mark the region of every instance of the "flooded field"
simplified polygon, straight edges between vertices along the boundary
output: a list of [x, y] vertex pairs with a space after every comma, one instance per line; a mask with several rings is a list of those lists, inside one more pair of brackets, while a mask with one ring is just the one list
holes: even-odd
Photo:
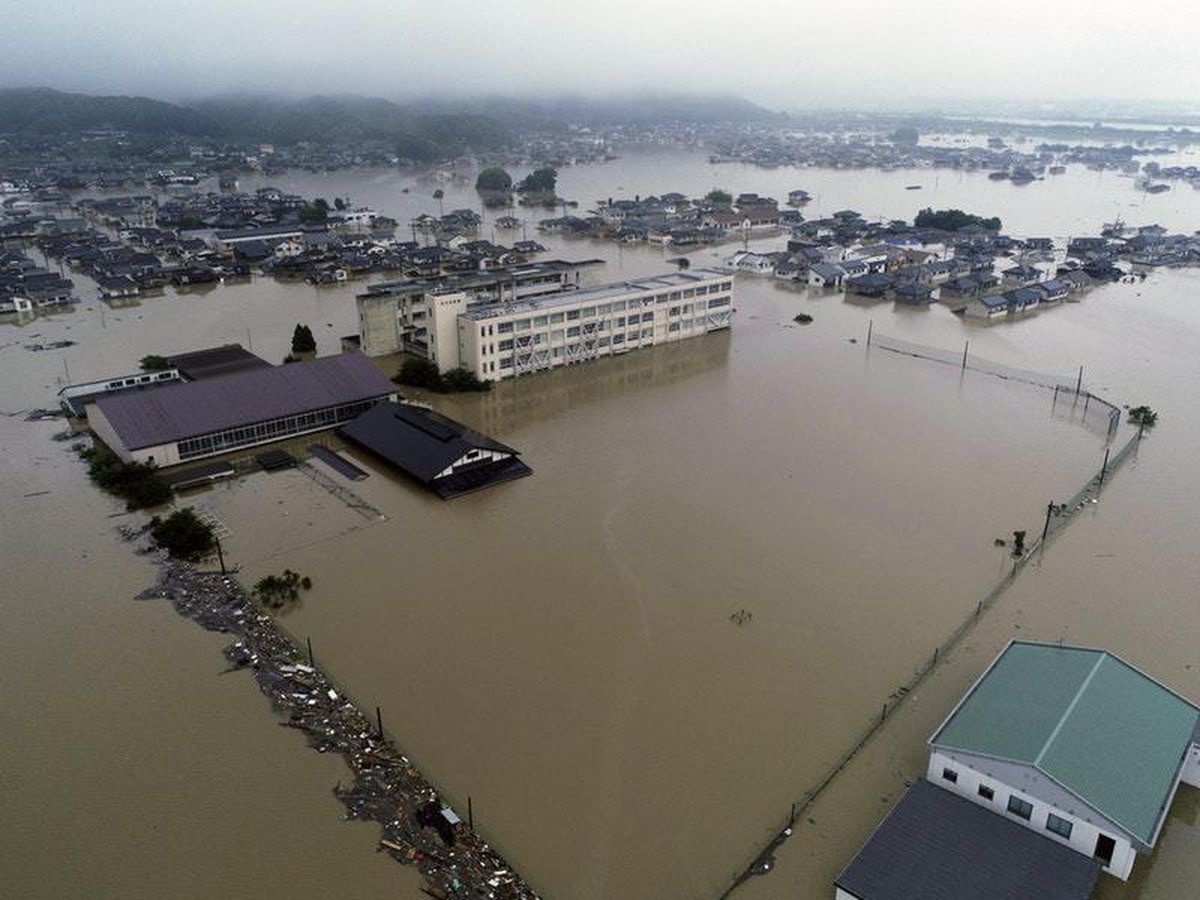
[[[262, 474], [186, 497], [227, 524], [226, 551], [252, 579], [290, 566], [316, 583], [285, 622], [363, 702], [378, 703], [403, 748], [459, 807], [471, 796], [479, 829], [549, 898], [716, 897], [799, 796], [989, 589], [1008, 562], [993, 538], [1040, 529], [1046, 502], [1071, 495], [1102, 460], [1103, 437], [1052, 412], [1049, 391], [864, 347], [868, 318], [880, 332], [996, 360], [1066, 375], [1082, 365], [1091, 388], [1117, 401], [1153, 404], [1162, 423], [1093, 509], [1056, 540], [829, 794], [781, 854], [777, 871], [743, 888], [747, 897], [826, 897], [831, 880], [922, 762], [923, 739], [1010, 635], [1105, 644], [1191, 697], [1200, 697], [1194, 638], [1197, 407], [1200, 272], [1162, 271], [1138, 285], [1112, 285], [1018, 323], [974, 327], [939, 307], [916, 311], [739, 279], [734, 331], [499, 385], [490, 395], [431, 399], [438, 408], [520, 448], [535, 477], [445, 504], [353, 453], [371, 477], [350, 487], [387, 518], [368, 521], [299, 473]], [[161, 607], [129, 602], [151, 573], [115, 535], [117, 504], [91, 490], [53, 423], [0, 417], [0, 464], [5, 572], [3, 675], [16, 702], [3, 704], [3, 769], [16, 773], [0, 871], [18, 871], [22, 895], [174, 896], [415, 894], [416, 877], [374, 854], [373, 829], [340, 823], [331, 787], [344, 772], [277, 725], [243, 675], [221, 676], [220, 642]], [[284, 356], [294, 323], [309, 323], [324, 354], [355, 329], [353, 295], [363, 282], [328, 289], [258, 279], [199, 292], [170, 292], [117, 311], [89, 301], [74, 312], [0, 328], [0, 413], [51, 405], [58, 382], [135, 369], [140, 356], [240, 340], [271, 361]], [[904, 193], [915, 174], [713, 167], [694, 155], [650, 154], [562, 172], [561, 192], [580, 199], [719, 187], [778, 195], [799, 186], [817, 195], [808, 216], [851, 206], [872, 217], [909, 216], [930, 203], [1001, 216], [1015, 234], [1091, 234], [1115, 215], [1190, 230], [1200, 224], [1200, 191], [1142, 197], [1125, 178], [1081, 170], [1021, 189], [977, 176], [920, 173], [927, 190]], [[1155, 859], [1140, 861], [1129, 887], [1105, 882], [1103, 900], [1178, 898], [1200, 842], [1195, 795], [1182, 793]], [[275, 178], [285, 189], [370, 203], [401, 220], [436, 209], [432, 185], [388, 171]], [[661, 251], [544, 238], [555, 257], [604, 257], [596, 281], [664, 271]], [[449, 184], [445, 208], [477, 204], [473, 191]], [[30, 352], [27, 342], [75, 339], [64, 351]], [[805, 328], [790, 322], [802, 310], [816, 319]]]

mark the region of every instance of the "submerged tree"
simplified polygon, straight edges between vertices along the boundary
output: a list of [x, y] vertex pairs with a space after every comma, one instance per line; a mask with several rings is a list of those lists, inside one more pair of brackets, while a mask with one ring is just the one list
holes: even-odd
[[733, 197], [731, 193], [723, 189], [715, 188], [705, 195], [704, 199], [713, 205], [726, 206], [732, 205]]
[[296, 324], [292, 338], [292, 353], [294, 354], [315, 352], [317, 348], [315, 338], [309, 326], [300, 324]]
[[256, 598], [262, 605], [276, 611], [299, 601], [300, 590], [309, 590], [312, 585], [311, 579], [286, 568], [281, 575], [267, 575], [255, 583], [253, 591]]
[[1141, 405], [1130, 409], [1128, 416], [1129, 421], [1133, 424], [1147, 428], [1152, 427], [1157, 423], [1158, 414], [1152, 408], [1146, 405]]
[[214, 537], [212, 529], [208, 524], [199, 519], [191, 508], [187, 507], [173, 512], [164, 519], [156, 516], [149, 523], [151, 535], [157, 545], [166, 550], [172, 557], [192, 561], [198, 560], [209, 554], [214, 546]]

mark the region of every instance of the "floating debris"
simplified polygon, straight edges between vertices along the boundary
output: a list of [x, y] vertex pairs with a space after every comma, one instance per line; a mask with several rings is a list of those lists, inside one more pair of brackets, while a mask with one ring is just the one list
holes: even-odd
[[[427, 883], [426, 893], [451, 900], [485, 897], [500, 900], [537, 900], [537, 895], [487, 843], [445, 803], [423, 776], [383, 733], [378, 708], [374, 721], [311, 661], [311, 645], [306, 653], [256, 602], [237, 580], [219, 573], [198, 571], [187, 564], [165, 561], [159, 583], [138, 596], [141, 600], [168, 599], [179, 613], [209, 630], [237, 636], [223, 651], [232, 671], [250, 670], [258, 686], [282, 720], [279, 725], [301, 731], [317, 752], [341, 754], [355, 778], [348, 787], [339, 782], [333, 792], [346, 809], [345, 820], [377, 821], [384, 829], [377, 848], [403, 864], [417, 866]], [[129, 541], [141, 531], [123, 526], [120, 533]]]

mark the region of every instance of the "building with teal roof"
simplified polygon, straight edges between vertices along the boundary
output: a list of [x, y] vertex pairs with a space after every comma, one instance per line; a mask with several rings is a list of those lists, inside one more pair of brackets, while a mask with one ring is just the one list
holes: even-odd
[[1152, 850], [1180, 783], [1200, 786], [1200, 708], [1108, 651], [1014, 640], [1001, 652], [930, 739], [928, 780], [1101, 862], [1109, 873], [1127, 880], [1137, 854]]

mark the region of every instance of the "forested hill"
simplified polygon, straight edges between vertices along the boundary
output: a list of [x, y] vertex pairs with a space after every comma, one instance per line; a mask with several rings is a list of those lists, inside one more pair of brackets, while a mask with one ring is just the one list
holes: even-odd
[[302, 141], [337, 144], [373, 140], [392, 144], [401, 157], [431, 159], [473, 150], [493, 150], [528, 130], [553, 130], [574, 122], [595, 125], [684, 121], [701, 123], [763, 121], [776, 115], [740, 98], [673, 95], [644, 95], [604, 99], [576, 97], [525, 99], [494, 97], [463, 100], [425, 100], [406, 103], [350, 95], [316, 96], [295, 100], [256, 95], [231, 95], [178, 104], [141, 97], [84, 95], [42, 88], [0, 89], [0, 133], [58, 134], [108, 128], [149, 136], [181, 136], [289, 144]]
[[218, 134], [221, 125], [193, 109], [144, 97], [116, 96], [99, 96], [62, 92], [46, 88], [0, 89], [0, 133], [59, 134], [109, 128], [145, 134], [204, 136]]

